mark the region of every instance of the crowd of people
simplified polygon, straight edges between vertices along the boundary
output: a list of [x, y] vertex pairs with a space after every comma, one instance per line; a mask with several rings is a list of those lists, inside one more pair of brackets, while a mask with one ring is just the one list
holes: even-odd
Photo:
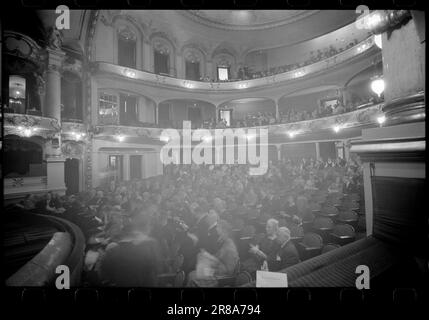
[[[120, 181], [113, 180], [98, 188], [75, 195], [61, 196], [51, 193], [41, 196], [28, 195], [19, 205], [25, 210], [54, 215], [70, 220], [81, 228], [87, 240], [84, 280], [87, 285], [100, 286], [160, 286], [164, 275], [183, 271], [186, 276], [185, 286], [217, 286], [220, 278], [233, 276], [240, 270], [246, 270], [254, 276], [256, 270], [262, 269], [274, 271], [283, 269], [300, 261], [297, 251], [291, 240], [290, 223], [300, 225], [305, 209], [299, 199], [316, 190], [332, 193], [359, 192], [362, 182], [361, 166], [358, 159], [346, 161], [339, 159], [325, 161], [310, 159], [292, 161], [285, 159], [277, 163], [270, 162], [269, 170], [263, 176], [250, 176], [246, 165], [171, 165], [166, 167], [163, 175], [142, 180]], [[245, 231], [250, 219], [256, 220], [266, 226], [243, 247], [238, 244], [234, 233]]]
[[245, 65], [239, 68], [236, 75], [233, 79], [223, 80], [216, 80], [208, 76], [201, 76], [199, 80], [205, 82], [231, 82], [248, 80], [266, 77], [295, 70], [320, 61], [327, 59], [340, 53], [358, 44], [359, 40], [355, 38], [344, 47], [338, 47], [338, 48], [333, 45], [329, 45], [328, 47], [314, 51], [310, 51], [307, 59], [301, 62], [274, 67], [264, 70], [256, 71], [251, 69], [249, 66]]
[[223, 118], [216, 122], [214, 118], [204, 121], [202, 125], [203, 128], [210, 129], [232, 127], [247, 127], [264, 126], [276, 124], [282, 124], [310, 120], [337, 115], [353, 111], [362, 106], [374, 104], [381, 102], [381, 98], [369, 97], [364, 99], [358, 98], [345, 104], [340, 101], [333, 105], [321, 105], [313, 110], [312, 111], [299, 108], [291, 107], [284, 111], [279, 111], [279, 116], [277, 119], [274, 112], [263, 112], [247, 113], [245, 119], [233, 119], [229, 126]]

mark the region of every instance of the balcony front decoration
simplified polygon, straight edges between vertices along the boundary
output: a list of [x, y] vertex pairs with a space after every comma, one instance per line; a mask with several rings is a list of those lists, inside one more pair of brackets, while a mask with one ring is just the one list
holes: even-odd
[[22, 114], [12, 114], [4, 113], [4, 135], [16, 135], [24, 137], [29, 137], [37, 135], [42, 137], [46, 139], [51, 139], [59, 134], [61, 129], [56, 119]]

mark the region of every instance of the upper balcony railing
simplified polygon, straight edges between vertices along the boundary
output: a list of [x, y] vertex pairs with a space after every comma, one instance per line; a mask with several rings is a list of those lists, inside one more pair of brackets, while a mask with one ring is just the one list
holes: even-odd
[[375, 46], [374, 37], [372, 36], [352, 47], [326, 59], [286, 72], [260, 78], [230, 82], [211, 82], [195, 81], [175, 78], [170, 76], [166, 76], [120, 66], [104, 62], [95, 62], [94, 69], [94, 73], [104, 73], [122, 76], [126, 78], [138, 80], [151, 83], [162, 86], [196, 90], [228, 91], [241, 90], [271, 85], [302, 78], [308, 75], [317, 73], [323, 71], [367, 52]]

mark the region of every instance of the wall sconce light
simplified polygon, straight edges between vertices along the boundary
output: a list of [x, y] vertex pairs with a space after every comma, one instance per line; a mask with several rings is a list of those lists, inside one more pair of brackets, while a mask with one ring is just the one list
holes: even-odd
[[377, 117], [377, 122], [381, 125], [379, 126], [383, 125], [386, 120], [386, 119], [385, 115], [381, 115]]
[[120, 134], [119, 134], [115, 136], [116, 138], [119, 142], [123, 142], [125, 138], [126, 137]]
[[384, 91], [385, 87], [385, 83], [383, 78], [381, 77], [376, 77], [371, 83], [371, 90], [378, 95], [379, 98]]
[[341, 126], [337, 125], [336, 124], [333, 128], [334, 132], [337, 133], [341, 130]]
[[300, 132], [296, 131], [291, 131], [287, 132], [287, 133], [290, 138], [293, 138]]

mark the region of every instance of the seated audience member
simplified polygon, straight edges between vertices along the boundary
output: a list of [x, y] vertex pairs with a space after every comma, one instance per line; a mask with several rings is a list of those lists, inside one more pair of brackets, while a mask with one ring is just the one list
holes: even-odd
[[203, 286], [208, 287], [217, 285], [217, 278], [221, 277], [232, 276], [236, 273], [239, 260], [238, 252], [235, 244], [231, 237], [232, 227], [224, 220], [220, 220], [217, 226], [217, 231], [219, 235], [219, 248], [215, 254], [213, 255], [204, 250], [203, 250], [198, 254], [196, 270], [191, 272], [188, 276], [188, 286]]
[[253, 273], [260, 269], [264, 261], [270, 257], [276, 252], [278, 244], [277, 245], [276, 239], [278, 228], [278, 221], [275, 219], [269, 219], [266, 224], [266, 234], [264, 234], [256, 244], [250, 244], [249, 252], [252, 256], [247, 260], [243, 262], [243, 269]]
[[118, 241], [114, 245], [110, 245], [101, 259], [99, 267], [99, 275], [101, 283], [112, 286], [125, 287], [149, 287], [157, 285], [157, 276], [160, 272], [161, 268], [161, 258], [158, 243], [152, 238], [148, 236], [148, 227], [149, 221], [143, 214], [135, 217], [131, 226], [131, 230]]
[[36, 199], [34, 195], [35, 194], [30, 194], [26, 195], [23, 201], [23, 208], [27, 210], [33, 210], [35, 207]]
[[291, 240], [290, 230], [286, 227], [279, 227], [276, 240], [279, 245], [278, 249], [275, 254], [271, 258], [267, 260], [268, 266], [269, 271], [279, 271], [291, 266], [300, 262], [299, 254], [295, 246]]

